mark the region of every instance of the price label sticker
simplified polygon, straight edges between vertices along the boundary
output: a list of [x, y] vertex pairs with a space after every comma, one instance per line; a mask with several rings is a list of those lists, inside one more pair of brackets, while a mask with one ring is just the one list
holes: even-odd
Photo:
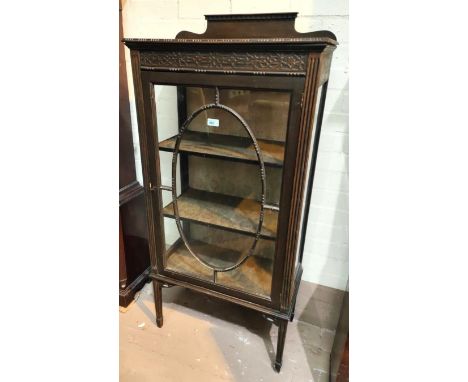
[[215, 127], [219, 127], [219, 119], [208, 118], [207, 121], [207, 125], [210, 126]]

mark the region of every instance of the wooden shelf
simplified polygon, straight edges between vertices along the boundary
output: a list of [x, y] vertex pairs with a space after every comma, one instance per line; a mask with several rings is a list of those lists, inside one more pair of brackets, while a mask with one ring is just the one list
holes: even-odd
[[[218, 272], [217, 277], [216, 284], [222, 285], [239, 290], [269, 298], [271, 289], [273, 264], [270, 258], [251, 256], [239, 267], [227, 272]], [[182, 241], [179, 241], [167, 254], [166, 269], [175, 272], [194, 277], [209, 282], [213, 282], [213, 271], [199, 262], [198, 260], [189, 253]], [[235, 264], [240, 257], [241, 253], [221, 248], [217, 246], [199, 241], [191, 241], [191, 247], [197, 254], [201, 254], [204, 261], [216, 266], [223, 267]]]
[[[181, 152], [201, 156], [220, 158], [253, 163], [258, 163], [258, 159], [251, 140], [248, 138], [217, 134], [211, 134], [188, 131], [186, 131], [182, 139], [179, 150]], [[262, 154], [265, 165], [279, 167], [283, 167], [284, 153], [284, 143], [272, 141], [261, 140], [257, 140]], [[173, 152], [175, 147], [176, 135], [159, 143], [159, 150]]]
[[[187, 190], [177, 198], [180, 217], [181, 219], [240, 233], [251, 235], [255, 235], [258, 223], [260, 208], [260, 203], [254, 200], [225, 195], [192, 189]], [[264, 210], [264, 219], [260, 237], [268, 239], [276, 239], [278, 212], [270, 210]], [[164, 216], [174, 218], [173, 204], [172, 202], [162, 209]]]

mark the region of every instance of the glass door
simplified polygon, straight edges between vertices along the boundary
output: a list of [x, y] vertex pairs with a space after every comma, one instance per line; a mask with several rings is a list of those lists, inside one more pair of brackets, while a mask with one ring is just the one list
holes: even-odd
[[207, 86], [153, 85], [158, 131], [161, 183], [164, 221], [163, 236], [165, 241], [164, 270], [223, 286], [268, 299], [271, 295], [273, 267], [276, 247], [280, 193], [291, 95], [290, 91], [260, 90]]

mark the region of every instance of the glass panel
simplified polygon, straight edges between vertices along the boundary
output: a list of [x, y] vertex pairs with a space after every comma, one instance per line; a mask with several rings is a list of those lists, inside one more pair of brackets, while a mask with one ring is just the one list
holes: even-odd
[[[218, 89], [214, 87], [155, 86], [155, 91], [162, 184], [171, 188], [176, 185], [175, 195], [170, 191], [163, 191], [164, 234], [166, 245], [165, 266], [167, 270], [263, 297], [270, 298], [278, 218], [278, 210], [270, 207], [279, 204], [290, 96], [290, 92], [266, 91], [257, 91], [246, 89]], [[175, 175], [173, 179], [174, 153], [176, 160]]]
[[[266, 91], [258, 91], [234, 89], [219, 89], [221, 103], [233, 109], [240, 114], [254, 131], [257, 139], [285, 142], [286, 136], [286, 129], [289, 110], [289, 105], [290, 95], [288, 92]], [[187, 87], [186, 93], [187, 101], [187, 109], [189, 113], [208, 103], [214, 102], [215, 98], [215, 92], [214, 88], [201, 88]], [[222, 130], [207, 126], [204, 120], [200, 118], [191, 125], [190, 129], [194, 131], [206, 132], [207, 131], [217, 134], [246, 136], [242, 130], [237, 129], [237, 122], [232, 118], [224, 119]], [[210, 115], [214, 118], [219, 115], [219, 110], [208, 110], [206, 116]]]

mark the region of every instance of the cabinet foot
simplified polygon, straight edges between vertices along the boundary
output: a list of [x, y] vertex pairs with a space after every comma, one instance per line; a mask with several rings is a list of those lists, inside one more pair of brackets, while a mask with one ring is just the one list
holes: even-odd
[[163, 317], [159, 317], [157, 318], [156, 319], [156, 323], [158, 328], [161, 328], [163, 325]]
[[276, 358], [274, 366], [274, 369], [279, 373], [282, 366], [282, 361], [283, 353], [288, 322], [287, 320], [279, 320], [278, 323], [279, 328], [278, 335]]
[[157, 325], [160, 329], [163, 325], [163, 321], [162, 302], [162, 285], [159, 281], [153, 280], [154, 302], [155, 302], [156, 322]]
[[274, 367], [275, 371], [279, 373], [281, 369], [282, 365], [282, 363], [278, 363], [277, 360], [274, 365]]

